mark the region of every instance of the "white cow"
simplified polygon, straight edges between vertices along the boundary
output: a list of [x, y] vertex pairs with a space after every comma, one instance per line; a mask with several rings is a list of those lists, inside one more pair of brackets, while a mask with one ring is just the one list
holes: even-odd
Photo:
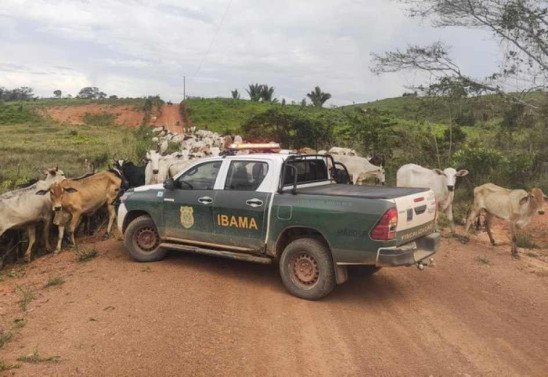
[[474, 201], [471, 212], [466, 223], [465, 233], [467, 234], [472, 223], [479, 214], [481, 210], [485, 210], [487, 214], [486, 218], [485, 225], [491, 244], [496, 245], [490, 228], [491, 222], [493, 216], [506, 220], [509, 223], [512, 242], [512, 254], [515, 258], [518, 254], [515, 234], [517, 229], [521, 229], [528, 225], [533, 215], [537, 213], [543, 216], [545, 196], [540, 188], [533, 188], [530, 193], [522, 189], [510, 190], [491, 183], [488, 183], [474, 188]]
[[337, 155], [332, 155], [333, 159], [337, 162], [339, 162], [345, 165], [349, 173], [352, 177], [353, 184], [363, 184], [366, 179], [370, 177], [374, 177], [378, 179], [383, 186], [385, 182], [385, 169], [381, 166], [377, 166], [372, 164], [365, 158], [357, 156]]
[[[162, 156], [158, 152], [154, 150], [147, 151], [146, 158], [147, 164], [145, 168], [145, 185], [164, 182], [160, 179], [163, 175], [167, 175], [167, 171], [165, 167], [160, 163]], [[160, 175], [160, 170], [162, 167], [162, 172]]]
[[44, 230], [44, 236], [46, 249], [51, 249], [49, 238], [50, 227], [52, 218], [51, 203], [50, 196], [36, 195], [36, 192], [42, 190], [48, 190], [53, 183], [64, 179], [64, 173], [60, 170], [56, 168], [46, 171], [46, 178], [28, 187], [10, 192], [0, 195], [0, 237], [7, 229], [24, 227], [28, 233], [29, 243], [23, 259], [27, 262], [30, 262], [32, 249], [36, 239], [36, 224], [41, 221], [45, 221]]
[[329, 154], [336, 155], [355, 156], [359, 156], [357, 152], [353, 149], [348, 148], [336, 147], [332, 147], [328, 152]]
[[397, 172], [397, 187], [405, 187], [428, 188], [434, 192], [436, 201], [440, 210], [445, 212], [450, 223], [452, 233], [456, 232], [453, 217], [452, 207], [454, 196], [454, 190], [457, 177], [461, 177], [466, 176], [469, 172], [464, 169], [457, 171], [453, 168], [447, 168], [442, 171], [439, 169], [428, 169], [416, 164], [406, 164], [399, 168]]

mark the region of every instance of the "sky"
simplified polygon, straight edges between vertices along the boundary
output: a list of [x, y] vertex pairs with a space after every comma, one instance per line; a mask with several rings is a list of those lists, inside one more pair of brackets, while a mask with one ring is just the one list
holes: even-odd
[[291, 0], [146, 0], [0, 0], [0, 87], [13, 88], [23, 86], [32, 87], [37, 95], [49, 98], [56, 89], [75, 96], [82, 87], [95, 86], [107, 93], [125, 97], [136, 97], [159, 94], [163, 99], [179, 102], [183, 96], [183, 76], [186, 76], [186, 95], [208, 97], [230, 97], [230, 90], [238, 89], [243, 98], [247, 98], [246, 87], [252, 83], [263, 83], [275, 87], [275, 97], [298, 102], [316, 86], [333, 95], [328, 105], [343, 105], [399, 96], [411, 86], [429, 82], [432, 78], [411, 72], [377, 75], [370, 72], [371, 54], [415, 44], [425, 44], [441, 40], [452, 46], [451, 53], [464, 72], [480, 79], [495, 71], [499, 63], [499, 47], [489, 34], [477, 30], [432, 28], [427, 22], [408, 18], [402, 5], [394, 0]]

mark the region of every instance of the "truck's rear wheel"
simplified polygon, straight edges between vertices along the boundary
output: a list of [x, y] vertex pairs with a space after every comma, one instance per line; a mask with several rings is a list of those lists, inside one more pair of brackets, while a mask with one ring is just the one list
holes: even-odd
[[124, 235], [124, 243], [132, 258], [140, 262], [148, 262], [162, 260], [165, 256], [166, 250], [160, 247], [160, 238], [156, 227], [152, 219], [148, 216], [144, 215], [136, 218], [128, 226]]
[[320, 299], [330, 293], [334, 288], [336, 284], [335, 273], [331, 255], [328, 248], [321, 242], [315, 239], [307, 238], [301, 238], [290, 243], [284, 250], [281, 256], [279, 265], [280, 273], [283, 283], [290, 293], [301, 298], [312, 300]]

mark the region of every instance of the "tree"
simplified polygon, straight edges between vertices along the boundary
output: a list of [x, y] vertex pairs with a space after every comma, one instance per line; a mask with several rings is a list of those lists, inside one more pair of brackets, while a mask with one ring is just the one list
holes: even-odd
[[316, 86], [314, 90], [307, 94], [307, 96], [315, 107], [322, 107], [325, 102], [331, 98], [331, 94], [322, 92], [319, 86]]
[[315, 148], [327, 146], [333, 141], [333, 130], [331, 125], [326, 122], [312, 119], [305, 114], [292, 114], [280, 107], [276, 107], [256, 115], [251, 118], [242, 126], [242, 130], [246, 139], [256, 142], [265, 142], [273, 140], [279, 142], [282, 146], [292, 148], [298, 148], [306, 146]]
[[264, 84], [262, 85], [261, 86], [261, 97], [262, 101], [267, 102], [272, 102], [274, 101], [273, 96], [275, 88], [273, 87], [269, 87], [268, 85]]
[[62, 91], [58, 89], [53, 92], [53, 93], [56, 99], [57, 98], [61, 98], [62, 94]]
[[16, 88], [11, 90], [0, 87], [0, 100], [6, 101], [26, 101], [35, 99], [32, 88], [28, 87], [24, 87]]
[[97, 87], [86, 87], [82, 88], [77, 96], [77, 98], [84, 99], [101, 99], [106, 97], [106, 94], [98, 89]]
[[250, 84], [248, 89], [246, 90], [250, 97], [250, 100], [256, 102], [260, 101], [269, 102], [274, 102], [273, 96], [275, 88], [269, 86], [265, 84], [261, 84], [255, 83], [257, 84]]
[[261, 85], [257, 83], [255, 84], [249, 84], [249, 89], [246, 90], [249, 96], [251, 101], [256, 102], [260, 101], [262, 97], [262, 85]]
[[231, 92], [232, 98], [235, 99], [240, 99], [240, 95], [237, 89], [236, 89], [232, 91]]
[[[410, 17], [417, 17], [431, 20], [434, 27], [463, 27], [490, 31], [504, 49], [501, 68], [485, 78], [474, 78], [462, 71], [449, 54], [449, 47], [440, 41], [427, 46], [412, 45], [402, 50], [398, 49], [380, 54], [373, 54], [374, 65], [371, 70], [376, 73], [394, 72], [408, 69], [428, 72], [439, 79], [447, 77], [467, 88], [469, 93], [493, 92], [504, 94], [502, 87], [504, 80], [512, 78], [531, 83], [527, 90], [533, 90], [546, 84], [548, 68], [548, 23], [546, 19], [548, 8], [541, 2], [532, 0], [399, 0], [408, 5]], [[518, 102], [524, 99], [513, 96]]]

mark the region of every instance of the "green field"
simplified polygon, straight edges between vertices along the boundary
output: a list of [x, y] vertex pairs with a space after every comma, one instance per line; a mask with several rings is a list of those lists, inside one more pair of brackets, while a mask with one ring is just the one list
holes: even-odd
[[[221, 133], [242, 134], [242, 126], [251, 124], [257, 134], [274, 126], [279, 119], [306, 125], [323, 130], [316, 136], [308, 134], [305, 145], [320, 148], [327, 148], [334, 145], [352, 147], [364, 154], [375, 152], [386, 156], [387, 181], [393, 184], [396, 169], [404, 163], [413, 162], [432, 167], [465, 166], [473, 172], [467, 180], [469, 186], [489, 180], [509, 187], [539, 185], [546, 190], [546, 177], [541, 175], [541, 164], [548, 159], [548, 152], [546, 147], [547, 133], [548, 95], [537, 91], [528, 98], [535, 106], [535, 112], [529, 108], [521, 109], [517, 116], [512, 115], [516, 105], [498, 96], [486, 96], [462, 99], [457, 102], [447, 98], [399, 97], [338, 108], [317, 108], [309, 106], [287, 105], [220, 98], [194, 98], [186, 101], [187, 116], [198, 129], [207, 129]], [[107, 99], [98, 101], [71, 99], [47, 99], [23, 102], [0, 103], [0, 191], [9, 190], [31, 178], [38, 178], [43, 169], [58, 165], [70, 176], [78, 176], [85, 170], [84, 159], [92, 161], [100, 168], [105, 168], [115, 156], [139, 161], [150, 144], [150, 138], [145, 127], [138, 131], [115, 125], [111, 115], [84, 116], [82, 125], [72, 126], [60, 124], [42, 115], [42, 108], [50, 106], [67, 106], [97, 103], [118, 106], [132, 105], [141, 110], [145, 107], [145, 98], [131, 99]], [[291, 133], [282, 147], [303, 146], [302, 140], [296, 140], [298, 133]], [[458, 114], [464, 114], [474, 122], [458, 125]]]
[[138, 144], [135, 132], [128, 132], [128, 129], [103, 122], [93, 123], [94, 119], [89, 123], [76, 126], [60, 125], [52, 120], [37, 115], [31, 110], [35, 105], [30, 106], [18, 104], [5, 104], [0, 107], [0, 192], [12, 189], [15, 185], [24, 183], [31, 178], [39, 178], [43, 170], [49, 167], [59, 166], [68, 176], [77, 176], [82, 174], [85, 169], [84, 161], [88, 159], [99, 167], [106, 167], [114, 155], [136, 159], [136, 151]]

